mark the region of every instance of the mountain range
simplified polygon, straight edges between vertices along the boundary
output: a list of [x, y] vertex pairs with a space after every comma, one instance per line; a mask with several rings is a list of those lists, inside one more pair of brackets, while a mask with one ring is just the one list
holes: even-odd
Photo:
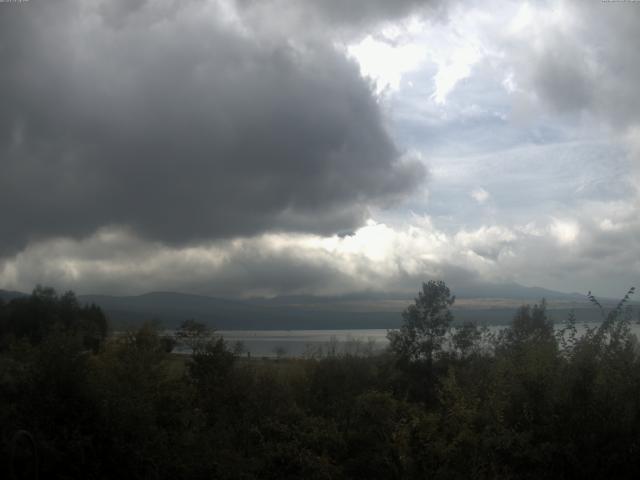
[[[79, 295], [79, 300], [86, 304], [94, 303], [102, 308], [108, 316], [114, 328], [120, 329], [136, 326], [147, 320], [156, 320], [168, 328], [174, 328], [186, 319], [194, 319], [223, 330], [302, 329], [322, 329], [397, 328], [402, 322], [401, 312], [414, 300], [410, 295], [369, 292], [339, 296], [318, 296], [306, 295], [234, 300], [174, 292], [154, 292], [135, 296]], [[550, 316], [556, 321], [564, 320], [571, 309], [575, 311], [579, 321], [596, 321], [600, 319], [600, 312], [592, 306], [585, 295], [559, 292], [538, 287], [527, 287], [513, 283], [497, 285], [490, 284], [456, 289], [458, 296], [452, 310], [457, 321], [473, 321], [483, 324], [503, 324], [510, 321], [517, 307], [526, 303], [536, 303], [542, 298], [547, 299]], [[20, 292], [0, 290], [0, 298], [7, 300], [26, 295]], [[606, 306], [614, 300], [600, 299]]]

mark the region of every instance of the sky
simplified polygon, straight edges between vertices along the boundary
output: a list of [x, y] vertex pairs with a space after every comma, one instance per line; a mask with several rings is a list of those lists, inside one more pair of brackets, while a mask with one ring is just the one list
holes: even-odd
[[510, 283], [619, 297], [632, 285], [640, 286], [640, 94], [640, 2], [557, 0], [552, 2], [401, 0], [31, 0], [0, 3], [0, 288], [29, 291], [38, 283], [80, 293], [137, 294], [153, 291], [175, 291], [233, 298], [300, 294], [335, 295], [362, 292], [415, 292], [423, 281], [441, 279], [454, 286]]

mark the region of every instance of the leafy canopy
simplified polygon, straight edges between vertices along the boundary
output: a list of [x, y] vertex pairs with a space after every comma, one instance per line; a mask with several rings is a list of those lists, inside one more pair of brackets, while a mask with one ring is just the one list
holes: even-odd
[[449, 309], [455, 303], [455, 296], [451, 294], [450, 290], [443, 281], [436, 281], [432, 280], [424, 284], [413, 305], [411, 305], [402, 313], [403, 323], [399, 331], [389, 331], [388, 336], [392, 352], [405, 361], [425, 360], [431, 362], [442, 349], [444, 341], [453, 320], [453, 316]]

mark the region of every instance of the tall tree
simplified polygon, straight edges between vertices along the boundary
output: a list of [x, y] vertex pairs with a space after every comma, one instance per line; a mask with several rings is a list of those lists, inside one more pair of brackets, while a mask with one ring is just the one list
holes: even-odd
[[399, 330], [389, 331], [388, 335], [391, 350], [402, 360], [409, 361], [425, 360], [430, 364], [442, 349], [445, 338], [450, 328], [453, 318], [450, 308], [455, 301], [455, 296], [451, 295], [450, 290], [443, 281], [436, 281], [432, 280], [424, 284], [413, 305], [411, 305], [402, 313], [403, 323]]

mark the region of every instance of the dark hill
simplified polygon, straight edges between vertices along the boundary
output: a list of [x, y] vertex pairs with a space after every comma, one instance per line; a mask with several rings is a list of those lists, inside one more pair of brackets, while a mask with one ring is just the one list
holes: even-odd
[[[186, 319], [195, 319], [222, 330], [319, 329], [397, 328], [401, 322], [401, 313], [413, 300], [413, 295], [375, 292], [367, 292], [335, 296], [319, 296], [307, 295], [239, 300], [222, 299], [207, 296], [170, 292], [155, 292], [135, 296], [79, 295], [80, 302], [97, 304], [106, 312], [115, 330], [135, 326], [147, 320], [157, 320], [167, 328], [174, 328]], [[453, 287], [457, 300], [453, 310], [457, 321], [472, 321], [482, 324], [506, 324], [512, 319], [516, 308], [523, 303], [536, 303], [543, 297], [548, 300], [550, 315], [557, 321], [563, 320], [573, 308], [576, 312], [579, 322], [600, 321], [599, 312], [589, 304], [585, 296], [577, 294], [569, 294], [536, 287], [526, 287], [514, 283], [498, 285], [485, 284]], [[24, 296], [24, 293], [0, 290], [0, 297], [6, 301]], [[614, 300], [601, 299], [603, 304], [610, 305]]]

